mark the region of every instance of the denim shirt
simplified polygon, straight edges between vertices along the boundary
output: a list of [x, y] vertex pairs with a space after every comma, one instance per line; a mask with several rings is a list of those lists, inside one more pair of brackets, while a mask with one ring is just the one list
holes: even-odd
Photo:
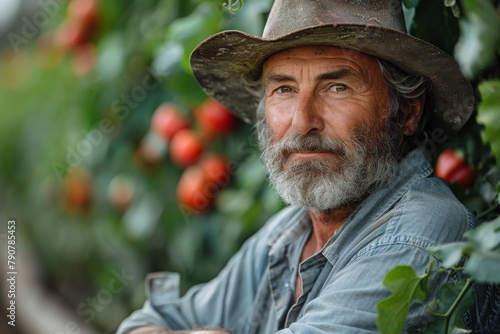
[[[306, 209], [289, 207], [281, 211], [243, 245], [217, 277], [207, 283], [193, 287], [181, 298], [169, 287], [168, 274], [155, 274], [147, 280], [148, 299], [143, 308], [135, 312], [120, 325], [117, 333], [125, 333], [140, 326], [159, 326], [172, 329], [225, 328], [234, 334], [349, 333], [378, 333], [376, 304], [392, 294], [381, 285], [385, 275], [396, 265], [412, 265], [418, 275], [424, 274], [432, 258], [439, 263], [426, 249], [431, 246], [460, 240], [465, 232], [474, 225], [475, 219], [440, 179], [431, 176], [432, 168], [423, 149], [415, 149], [401, 161], [397, 174], [389, 185], [368, 196], [348, 218], [341, 228], [324, 246], [321, 251], [300, 263], [301, 252], [313, 227]], [[425, 302], [413, 302], [403, 332], [412, 334], [424, 327], [432, 318], [425, 309], [425, 303], [430, 301], [439, 287], [449, 278], [442, 273], [431, 274], [430, 287], [431, 294]], [[295, 304], [292, 300], [297, 272], [302, 276], [303, 292]]]

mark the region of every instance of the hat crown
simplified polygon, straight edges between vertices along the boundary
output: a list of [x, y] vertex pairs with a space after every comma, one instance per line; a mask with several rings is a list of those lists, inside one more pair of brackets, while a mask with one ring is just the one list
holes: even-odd
[[284, 36], [295, 31], [316, 26], [335, 24], [352, 24], [371, 25], [379, 26], [399, 31], [406, 33], [404, 17], [400, 0], [276, 0], [271, 10], [262, 37], [272, 39]]

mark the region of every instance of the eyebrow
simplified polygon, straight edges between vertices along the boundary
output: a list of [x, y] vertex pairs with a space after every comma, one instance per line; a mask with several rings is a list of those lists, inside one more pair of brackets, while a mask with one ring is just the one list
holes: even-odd
[[[318, 76], [317, 75], [317, 80], [321, 81], [324, 80], [335, 80], [343, 78], [352, 75], [352, 71], [348, 69], [344, 68], [340, 69], [323, 73]], [[267, 78], [266, 82], [284, 82], [293, 81], [295, 80], [293, 76], [288, 75], [284, 74], [272, 74]]]
[[317, 79], [322, 80], [334, 80], [343, 78], [352, 75], [352, 71], [346, 68], [342, 68], [342, 69], [337, 70], [324, 73], [320, 74], [317, 78]]
[[267, 78], [266, 82], [281, 82], [294, 81], [294, 77], [290, 76], [291, 75], [279, 74], [272, 74]]

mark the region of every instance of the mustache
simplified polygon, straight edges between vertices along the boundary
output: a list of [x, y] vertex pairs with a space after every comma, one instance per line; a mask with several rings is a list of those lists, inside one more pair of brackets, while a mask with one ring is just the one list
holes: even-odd
[[305, 135], [297, 134], [293, 134], [288, 136], [273, 144], [268, 148], [272, 151], [278, 153], [285, 158], [289, 156], [290, 154], [298, 152], [318, 152], [335, 154], [342, 157], [347, 155], [347, 149], [345, 143], [338, 139], [330, 138], [321, 136], [319, 133], [310, 133]]

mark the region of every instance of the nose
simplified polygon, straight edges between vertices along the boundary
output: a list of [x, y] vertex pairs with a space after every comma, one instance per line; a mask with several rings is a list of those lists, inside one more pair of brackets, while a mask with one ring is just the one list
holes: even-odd
[[324, 127], [324, 121], [322, 117], [321, 113], [318, 107], [318, 103], [313, 94], [299, 93], [293, 117], [292, 124], [293, 129], [297, 132], [303, 135], [313, 131], [321, 132]]

